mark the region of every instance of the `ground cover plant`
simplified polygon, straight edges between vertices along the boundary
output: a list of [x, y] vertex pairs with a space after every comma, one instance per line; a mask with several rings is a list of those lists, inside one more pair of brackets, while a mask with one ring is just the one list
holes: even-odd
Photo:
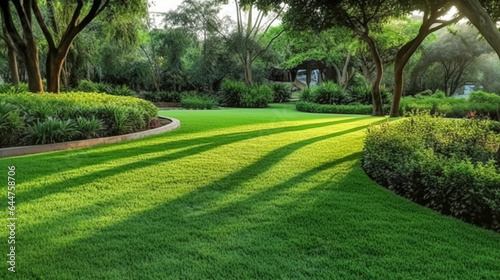
[[123, 134], [143, 130], [148, 128], [156, 121], [158, 109], [149, 102], [132, 97], [114, 96], [96, 93], [72, 93], [59, 94], [33, 94], [29, 93], [11, 94], [0, 94], [0, 147], [53, 143]]
[[[238, 278], [263, 279], [300, 278], [333, 279], [491, 279], [498, 277], [500, 270], [500, 235], [443, 215], [408, 201], [371, 181], [361, 168], [360, 158], [367, 127], [385, 120], [368, 116], [312, 114], [297, 112], [291, 104], [272, 104], [265, 109], [180, 110], [161, 113], [181, 120], [182, 126], [173, 132], [144, 139], [98, 147], [5, 159], [1, 159], [0, 181], [7, 182], [7, 166], [16, 166], [16, 213], [22, 223], [16, 230], [16, 279], [233, 279]], [[9, 211], [5, 202], [0, 215], [7, 218]], [[4, 226], [0, 238], [7, 240], [8, 228]], [[6, 261], [0, 264], [1, 273], [8, 273]], [[9, 244], [1, 242], [0, 251], [7, 252]], [[2, 192], [7, 197], [7, 187]]]
[[497, 130], [498, 123], [482, 120], [444, 119], [440, 117], [433, 117], [428, 114], [419, 114], [396, 122], [371, 128], [366, 139], [363, 158], [363, 168], [373, 179], [389, 189], [417, 203], [424, 205], [448, 215], [454, 216], [471, 223], [500, 232], [500, 135]]

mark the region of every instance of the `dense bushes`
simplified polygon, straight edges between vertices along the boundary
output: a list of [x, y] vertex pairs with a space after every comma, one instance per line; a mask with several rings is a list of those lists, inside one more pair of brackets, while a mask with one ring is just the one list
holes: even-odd
[[304, 89], [302, 92], [301, 100], [321, 104], [331, 104], [329, 105], [335, 104], [339, 105], [341, 104], [345, 104], [346, 92], [336, 84], [332, 82], [327, 82], [322, 85]]
[[[315, 113], [322, 113], [345, 114], [365, 114], [370, 115], [373, 111], [373, 106], [371, 105], [354, 104], [344, 105], [327, 105], [310, 102], [304, 101], [300, 101], [296, 103], [296, 109], [299, 111]], [[390, 105], [384, 105], [384, 112], [388, 112], [390, 109]]]
[[451, 98], [445, 97], [444, 93], [438, 91], [433, 95], [426, 97], [422, 96], [413, 98], [412, 96], [401, 100], [401, 114], [406, 114], [415, 111], [428, 111], [432, 114], [441, 114], [447, 117], [458, 118], [463, 118], [468, 116], [471, 112], [477, 116], [488, 117], [495, 120], [500, 120], [500, 96], [492, 93], [488, 93], [480, 91], [472, 93], [469, 99], [455, 98]]
[[[489, 118], [495, 120], [500, 120], [500, 96], [493, 93], [488, 93], [480, 91], [472, 93], [469, 99], [446, 97], [443, 92], [438, 91], [430, 95], [418, 95], [415, 97], [406, 97], [401, 100], [400, 109], [400, 115], [406, 115], [416, 111], [427, 111], [433, 114], [440, 114], [446, 117], [455, 118], [474, 117]], [[365, 88], [361, 85], [356, 88], [351, 88], [346, 95], [336, 92], [339, 88], [333, 84], [325, 83], [324, 85], [302, 90], [301, 102], [297, 103], [297, 110], [306, 112], [329, 113], [343, 113], [372, 114], [371, 106], [368, 102], [369, 89]], [[384, 112], [388, 114], [390, 107], [390, 95], [383, 89], [384, 105]], [[371, 103], [371, 95], [369, 99]]]
[[157, 118], [157, 108], [150, 103], [146, 101], [131, 97], [111, 96], [106, 94], [92, 93], [71, 93], [59, 94], [33, 94], [29, 93], [13, 94], [0, 94], [0, 147], [36, 144], [42, 144], [122, 134], [147, 129]]
[[214, 98], [208, 95], [202, 95], [196, 92], [186, 92], [181, 94], [181, 101], [180, 103], [181, 107], [185, 108], [194, 109], [212, 109], [217, 106], [217, 100]]
[[172, 92], [159, 91], [155, 92], [145, 92], [144, 94], [144, 98], [152, 102], [180, 102], [181, 100], [181, 94], [177, 92]]
[[273, 102], [278, 103], [286, 102], [290, 100], [291, 96], [291, 89], [289, 85], [281, 83], [275, 83], [271, 85], [271, 89], [273, 90]]
[[122, 96], [137, 96], [137, 94], [126, 85], [118, 86], [112, 86], [107, 84], [101, 83], [96, 83], [91, 81], [85, 80], [81, 80], [78, 85], [76, 89], [79, 92], [85, 92], [96, 93], [94, 92], [102, 93], [106, 93], [111, 95]]
[[222, 83], [221, 88], [221, 103], [226, 106], [233, 107], [248, 107], [250, 108], [267, 107], [268, 103], [272, 102], [274, 98], [273, 95], [273, 90], [269, 86], [265, 85], [258, 85], [250, 87], [245, 84], [246, 83], [240, 82], [227, 80]]
[[385, 187], [411, 200], [446, 214], [483, 227], [500, 231], [500, 136], [492, 131], [498, 129], [498, 123], [489, 121], [444, 119], [427, 115], [417, 115], [392, 123], [370, 128], [366, 139], [362, 164], [368, 175]]

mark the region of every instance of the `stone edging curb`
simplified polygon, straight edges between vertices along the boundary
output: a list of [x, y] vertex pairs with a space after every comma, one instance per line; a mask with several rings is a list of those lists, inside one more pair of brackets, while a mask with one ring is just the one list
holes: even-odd
[[89, 147], [98, 145], [115, 143], [130, 140], [137, 139], [170, 131], [180, 127], [180, 121], [174, 118], [158, 117], [172, 121], [172, 122], [164, 126], [153, 129], [124, 135], [112, 136], [108, 137], [74, 141], [42, 145], [24, 146], [5, 148], [0, 149], [0, 158], [2, 158], [41, 153]]

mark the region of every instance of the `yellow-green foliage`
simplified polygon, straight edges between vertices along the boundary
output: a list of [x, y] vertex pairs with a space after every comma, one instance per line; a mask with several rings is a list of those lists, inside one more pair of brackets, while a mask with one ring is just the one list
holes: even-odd
[[41, 144], [121, 134], [142, 130], [147, 128], [151, 121], [156, 120], [158, 111], [156, 107], [149, 102], [132, 97], [114, 96], [101, 93], [92, 93], [73, 92], [60, 94], [35, 94], [31, 93], [9, 94], [0, 94], [0, 113], [3, 117], [0, 121], [0, 146], [7, 146], [29, 144]]

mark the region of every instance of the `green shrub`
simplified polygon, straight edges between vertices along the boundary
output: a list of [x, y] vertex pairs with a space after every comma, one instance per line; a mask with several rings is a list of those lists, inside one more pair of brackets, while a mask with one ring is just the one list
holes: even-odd
[[102, 92], [100, 88], [94, 82], [87, 80], [80, 80], [76, 90], [80, 92], [91, 92], [89, 93], [96, 92]]
[[243, 82], [238, 81], [224, 80], [221, 86], [221, 101], [225, 106], [234, 107], [242, 107], [242, 97], [249, 91], [249, 87]]
[[269, 86], [265, 85], [255, 85], [251, 87], [247, 86], [244, 82], [225, 80], [221, 86], [221, 103], [226, 106], [235, 107], [239, 107], [258, 108], [267, 107], [268, 103], [272, 102], [274, 98], [273, 95], [273, 90]]
[[28, 91], [28, 85], [25, 83], [21, 83], [17, 86], [15, 86], [11, 84], [0, 84], [0, 94], [15, 94]]
[[491, 131], [491, 121], [469, 120], [454, 120], [426, 115], [417, 115], [399, 121], [370, 128], [365, 143], [362, 165], [369, 176], [383, 186], [411, 200], [446, 214], [483, 227], [500, 231], [500, 136]]
[[181, 94], [177, 92], [171, 92], [160, 91], [156, 92], [145, 92], [144, 94], [144, 98], [152, 102], [180, 102], [181, 100]]
[[[373, 106], [371, 105], [354, 104], [344, 105], [331, 105], [319, 104], [311, 102], [304, 101], [300, 101], [296, 103], [296, 109], [299, 111], [315, 113], [321, 113], [344, 114], [362, 114], [371, 115], [373, 112]], [[390, 105], [384, 105], [384, 112], [388, 113], [390, 109]]]
[[89, 117], [91, 118], [81, 117], [77, 117], [75, 120], [75, 126], [76, 131], [78, 131], [81, 137], [81, 138], [86, 139], [95, 138], [100, 136], [103, 129], [103, 125], [101, 121], [94, 116]]
[[267, 107], [269, 103], [273, 101], [273, 91], [269, 86], [265, 85], [261, 85], [259, 86], [253, 86], [247, 93], [242, 96], [241, 106], [251, 108], [260, 108]]
[[286, 84], [280, 83], [273, 83], [271, 87], [273, 91], [273, 102], [277, 103], [288, 102], [291, 97], [291, 91], [290, 87]]
[[453, 118], [462, 118], [470, 116], [472, 112], [476, 117], [485, 117], [500, 121], [500, 96], [491, 93], [479, 92], [472, 93], [469, 99], [443, 97], [443, 93], [437, 92], [429, 97], [419, 97], [415, 98], [411, 97], [401, 99], [400, 112], [403, 115], [416, 111], [428, 111], [432, 114], [439, 114]]
[[337, 105], [345, 103], [347, 95], [345, 91], [336, 84], [332, 82], [327, 82], [317, 86], [310, 88], [312, 89], [307, 89], [302, 91], [302, 98], [301, 100], [305, 101], [309, 101], [321, 104], [337, 104]]
[[349, 88], [347, 92], [346, 101], [347, 104], [357, 103], [365, 105], [369, 105], [372, 104], [372, 98], [371, 87], [366, 83], [362, 84], [354, 85]]
[[114, 87], [110, 85], [103, 83], [97, 83], [87, 80], [81, 80], [77, 86], [76, 90], [80, 92], [85, 92], [94, 93], [92, 92], [100, 93], [104, 93], [112, 95], [121, 96], [131, 96], [136, 97], [137, 93], [130, 89], [128, 86], [124, 85]]
[[22, 93], [18, 94], [0, 94], [0, 140], [0, 146], [5, 147], [13, 145], [42, 144], [121, 134], [145, 129], [157, 119], [158, 110], [152, 103], [132, 97], [116, 96], [97, 93], [72, 93], [53, 94], [49, 93], [41, 94]]
[[112, 95], [121, 96], [130, 96], [135, 97], [137, 96], [136, 92], [135, 92], [125, 85], [122, 85], [122, 86], [111, 88], [109, 91], [105, 92]]
[[181, 94], [181, 101], [180, 103], [181, 107], [192, 109], [212, 109], [217, 106], [217, 102], [216, 99], [210, 96], [205, 95], [201, 95], [195, 92], [186, 92]]

